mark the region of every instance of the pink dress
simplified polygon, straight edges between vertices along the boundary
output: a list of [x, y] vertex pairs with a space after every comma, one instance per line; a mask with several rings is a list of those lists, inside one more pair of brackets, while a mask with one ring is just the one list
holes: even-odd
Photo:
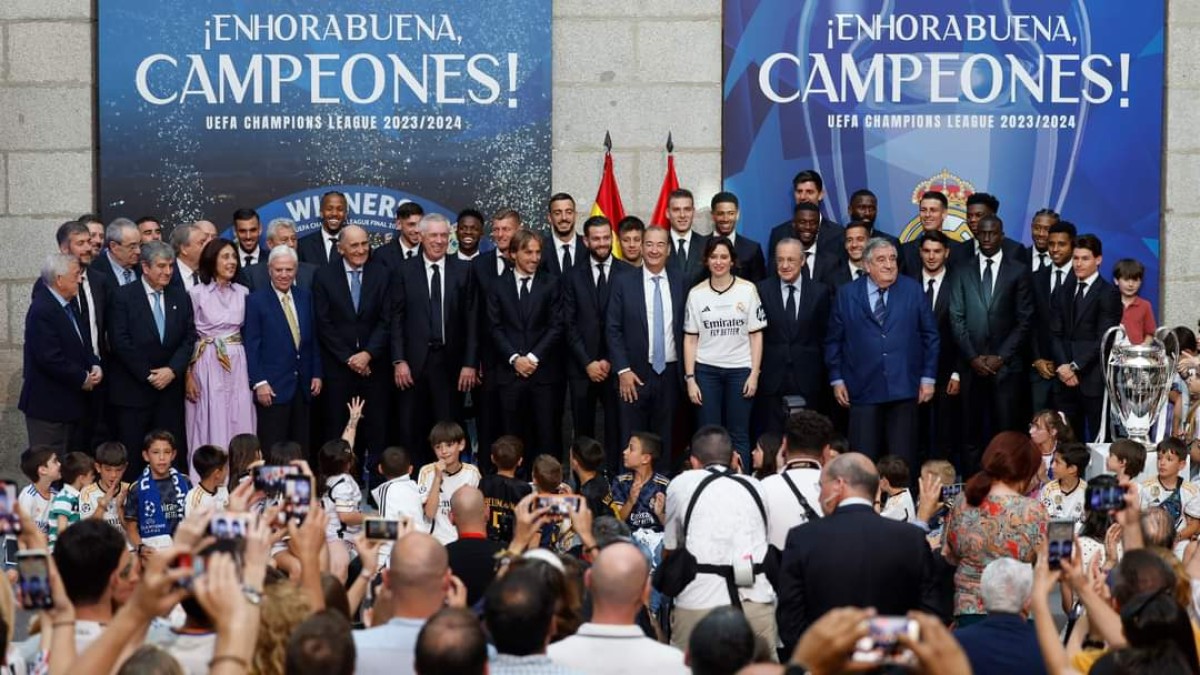
[[192, 368], [200, 390], [199, 400], [194, 403], [187, 401], [185, 407], [190, 477], [195, 485], [200, 478], [191, 469], [191, 454], [199, 445], [212, 444], [227, 450], [231, 438], [239, 433], [256, 433], [256, 418], [244, 347], [241, 342], [241, 332], [245, 314], [245, 299], [249, 291], [237, 283], [226, 286], [196, 284], [189, 292], [193, 307], [197, 341]]

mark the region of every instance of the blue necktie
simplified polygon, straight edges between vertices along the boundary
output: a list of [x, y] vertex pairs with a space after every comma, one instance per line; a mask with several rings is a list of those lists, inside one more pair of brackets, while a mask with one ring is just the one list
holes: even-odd
[[350, 291], [353, 305], [356, 312], [360, 311], [359, 310], [361, 294], [361, 270], [351, 270], [351, 278]]
[[154, 300], [153, 309], [154, 318], [158, 334], [161, 342], [165, 341], [165, 315], [162, 303], [162, 291], [157, 291], [153, 293]]
[[661, 276], [652, 276], [655, 285], [653, 307], [654, 314], [652, 338], [653, 344], [652, 368], [655, 373], [661, 375], [665, 370], [666, 363], [665, 354], [665, 331], [664, 304], [660, 286]]
[[124, 269], [123, 272], [124, 281], [123, 285], [133, 282], [134, 272], [130, 269]]
[[874, 317], [881, 326], [884, 322], [886, 317], [886, 307], [884, 297], [886, 290], [884, 289], [877, 289], [877, 297], [873, 309], [873, 313]]
[[83, 339], [82, 334], [76, 316], [75, 312], [70, 302], [63, 305], [63, 308], [66, 312], [82, 343]]

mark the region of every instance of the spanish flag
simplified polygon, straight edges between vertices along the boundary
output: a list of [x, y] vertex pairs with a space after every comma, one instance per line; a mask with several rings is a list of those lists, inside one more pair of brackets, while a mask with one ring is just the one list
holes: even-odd
[[609, 219], [613, 232], [613, 239], [612, 252], [615, 257], [622, 258], [618, 228], [620, 221], [625, 218], [625, 213], [615, 177], [611, 152], [612, 143], [610, 135], [606, 132], [604, 145], [605, 151], [603, 171], [598, 191], [590, 216], [603, 216]]
[[667, 168], [656, 205], [652, 213], [650, 225], [665, 228], [669, 226], [670, 222], [668, 209], [669, 195], [675, 190], [679, 189], [679, 182], [676, 174], [673, 155], [673, 142], [671, 133], [669, 132], [666, 146], [667, 152]]

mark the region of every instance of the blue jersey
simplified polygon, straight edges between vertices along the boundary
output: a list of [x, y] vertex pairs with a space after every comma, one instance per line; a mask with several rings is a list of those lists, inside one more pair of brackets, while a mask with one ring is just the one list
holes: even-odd
[[[663, 531], [664, 525], [655, 514], [652, 505], [653, 501], [658, 494], [663, 494], [664, 498], [670, 480], [661, 474], [655, 473], [649, 482], [642, 488], [626, 522], [633, 529], [649, 529], [659, 532]], [[635, 476], [631, 471], [618, 476], [612, 483], [611, 490], [613, 505], [619, 510], [628, 500], [634, 484]]]

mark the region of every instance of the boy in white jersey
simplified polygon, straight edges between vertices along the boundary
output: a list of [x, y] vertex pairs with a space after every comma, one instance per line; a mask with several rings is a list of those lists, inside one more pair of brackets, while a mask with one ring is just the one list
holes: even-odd
[[201, 509], [209, 509], [215, 511], [223, 510], [228, 506], [229, 496], [227, 485], [228, 455], [223, 449], [214, 445], [204, 445], [195, 449], [192, 456], [192, 473], [200, 477], [199, 482], [188, 492], [185, 502], [185, 517]]
[[129, 484], [121, 480], [127, 465], [127, 455], [125, 447], [120, 442], [107, 442], [99, 445], [95, 452], [95, 459], [97, 480], [80, 491], [80, 516], [85, 519], [95, 517], [103, 519], [124, 533], [121, 516], [121, 509], [129, 488]]
[[1052, 460], [1052, 473], [1056, 478], [1046, 483], [1041, 489], [1039, 498], [1045, 507], [1050, 520], [1068, 520], [1081, 521], [1084, 515], [1086, 483], [1082, 478], [1086, 473], [1090, 458], [1090, 450], [1084, 443], [1060, 443]]
[[1200, 485], [1185, 480], [1181, 474], [1185, 466], [1188, 453], [1186, 444], [1180, 439], [1169, 437], [1157, 445], [1157, 476], [1143, 481], [1139, 485], [1141, 508], [1144, 510], [1153, 506], [1162, 506], [1176, 523], [1177, 541], [1186, 541], [1200, 533]]
[[[406, 520], [418, 526], [424, 521], [423, 502], [416, 483], [411, 478], [412, 466], [407, 452], [401, 447], [389, 447], [382, 453], [378, 468], [379, 473], [387, 480], [372, 491], [372, 495], [379, 509], [380, 517], [390, 520]], [[379, 552], [379, 559], [384, 566], [390, 564], [390, 553], [394, 543], [389, 541], [382, 545]]]
[[878, 459], [877, 468], [880, 477], [879, 488], [881, 497], [886, 496], [886, 502], [882, 504], [881, 515], [892, 520], [914, 523], [918, 520], [914, 503], [909, 487], [911, 482], [909, 467], [902, 458], [892, 455], [888, 455]]
[[418, 479], [418, 492], [423, 504], [424, 527], [443, 545], [457, 540], [457, 531], [450, 519], [450, 498], [456, 490], [464, 485], [478, 486], [481, 474], [474, 465], [462, 464], [460, 456], [465, 447], [466, 437], [462, 428], [456, 423], [443, 421], [436, 424], [430, 431], [429, 440], [438, 460], [421, 468]]
[[30, 517], [41, 531], [48, 536], [49, 530], [48, 516], [51, 503], [56, 493], [51, 484], [61, 479], [61, 469], [60, 462], [54, 449], [46, 446], [33, 446], [24, 453], [21, 463], [22, 472], [28, 477], [32, 484], [23, 489], [18, 498], [18, 503], [23, 513]]

